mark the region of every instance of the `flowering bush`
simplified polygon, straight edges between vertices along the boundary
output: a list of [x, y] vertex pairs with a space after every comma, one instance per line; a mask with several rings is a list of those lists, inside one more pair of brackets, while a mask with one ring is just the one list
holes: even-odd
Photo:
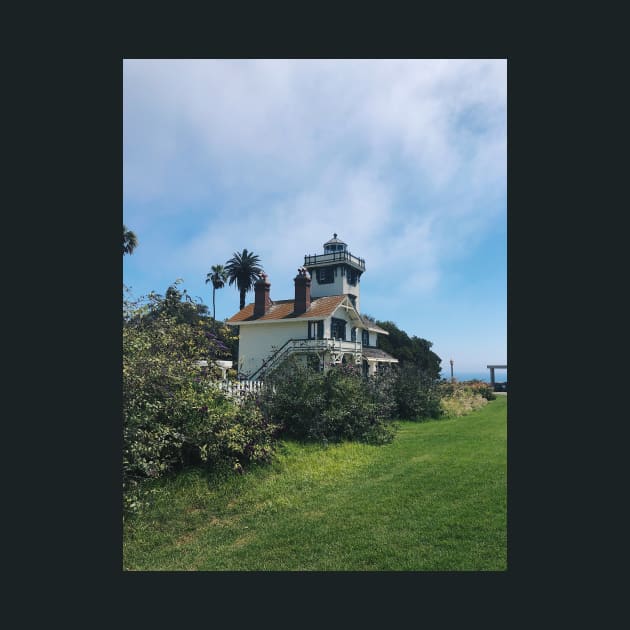
[[451, 381], [444, 378], [440, 383], [440, 389], [442, 396], [447, 396], [452, 395], [455, 391], [465, 390], [473, 394], [477, 393], [484, 397], [488, 401], [496, 399], [492, 386], [488, 383], [479, 380], [457, 381], [458, 380]]
[[446, 397], [441, 400], [441, 408], [444, 416], [451, 417], [456, 417], [465, 415], [488, 404], [488, 401], [479, 394], [473, 394], [463, 391], [459, 391], [450, 396]]
[[471, 380], [467, 381], [464, 381], [460, 384], [469, 391], [476, 394], [480, 394], [484, 398], [489, 401], [497, 399], [492, 387], [489, 383], [479, 380]]
[[[496, 398], [488, 384], [481, 381], [457, 382], [442, 381], [440, 385], [440, 389], [442, 397], [440, 404], [442, 415], [449, 417], [459, 417], [467, 414], [486, 405], [488, 401]], [[490, 394], [490, 398], [486, 397]]]
[[202, 326], [181, 321], [165, 312], [145, 319], [137, 309], [123, 324], [123, 493], [125, 508], [130, 509], [141, 507], [142, 482], [189, 464], [205, 464], [212, 467], [229, 466], [240, 471], [245, 463], [266, 461], [272, 456], [275, 426], [266, 419], [254, 400], [248, 400], [242, 405], [236, 404], [217, 388], [194, 362], [217, 353], [215, 338]]

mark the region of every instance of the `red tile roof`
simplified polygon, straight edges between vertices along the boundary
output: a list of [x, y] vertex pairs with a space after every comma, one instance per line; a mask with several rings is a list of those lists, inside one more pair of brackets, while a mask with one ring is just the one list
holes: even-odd
[[309, 309], [304, 312], [296, 315], [294, 312], [294, 300], [282, 300], [274, 301], [273, 304], [264, 315], [255, 318], [253, 314], [254, 308], [254, 303], [248, 304], [240, 311], [227, 320], [227, 324], [238, 324], [256, 321], [272, 321], [290, 319], [324, 318], [332, 314], [335, 310], [343, 301], [347, 297], [344, 295], [335, 295], [312, 299]]

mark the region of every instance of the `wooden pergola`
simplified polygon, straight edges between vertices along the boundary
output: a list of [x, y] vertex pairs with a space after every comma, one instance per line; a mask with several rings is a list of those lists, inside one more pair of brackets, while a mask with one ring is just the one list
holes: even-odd
[[507, 365], [486, 365], [488, 366], [486, 367], [490, 369], [490, 378], [492, 386], [494, 387], [495, 383], [495, 369], [507, 369]]

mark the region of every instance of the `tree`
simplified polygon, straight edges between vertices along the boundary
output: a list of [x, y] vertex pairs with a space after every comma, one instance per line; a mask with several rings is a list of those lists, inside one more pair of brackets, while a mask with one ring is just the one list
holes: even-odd
[[240, 309], [244, 309], [246, 292], [252, 289], [254, 283], [262, 272], [262, 268], [258, 265], [260, 261], [259, 256], [252, 253], [245, 249], [241, 253], [235, 252], [232, 258], [227, 261], [225, 267], [228, 277], [228, 282], [230, 286], [235, 284], [240, 293]]
[[211, 266], [211, 272], [207, 273], [206, 284], [212, 283], [213, 287], [212, 299], [213, 301], [213, 320], [216, 321], [215, 296], [216, 290], [223, 288], [227, 279], [227, 273], [223, 265], [220, 264]]
[[149, 320], [153, 320], [157, 319], [163, 315], [173, 318], [179, 323], [184, 323], [192, 325], [198, 325], [202, 319], [207, 319], [208, 307], [204, 304], [200, 302], [196, 302], [188, 293], [186, 289], [181, 290], [177, 287], [184, 281], [182, 279], [178, 279], [168, 287], [164, 296], [153, 291], [147, 296], [147, 307], [148, 311], [145, 317]]
[[132, 254], [138, 244], [138, 240], [136, 234], [132, 231], [127, 229], [123, 223], [123, 255], [128, 254]]
[[399, 360], [401, 365], [412, 366], [430, 379], [439, 379], [441, 358], [431, 350], [432, 342], [414, 335], [410, 338], [408, 334], [390, 321], [375, 321], [378, 326], [389, 332], [389, 336], [381, 335], [378, 340], [379, 347]]
[[202, 358], [214, 358], [229, 359], [235, 342], [232, 338], [232, 331], [226, 326], [222, 326], [215, 330], [214, 323], [208, 315], [209, 308], [200, 301], [193, 299], [185, 289], [180, 290], [178, 286], [184, 281], [178, 279], [169, 286], [163, 296], [153, 291], [146, 296], [136, 299], [123, 299], [123, 326], [155, 327], [156, 322], [161, 321], [167, 318], [178, 324], [186, 325], [193, 329], [201, 346], [208, 344], [209, 353]]

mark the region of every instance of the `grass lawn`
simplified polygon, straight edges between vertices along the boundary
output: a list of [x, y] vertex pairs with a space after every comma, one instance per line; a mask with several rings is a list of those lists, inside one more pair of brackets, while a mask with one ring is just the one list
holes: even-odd
[[203, 471], [189, 470], [155, 484], [152, 506], [144, 513], [126, 521], [124, 527], [123, 566], [124, 570], [188, 570], [365, 571], [378, 570], [437, 571], [506, 570], [507, 564], [506, 471], [506, 433], [507, 397], [503, 396], [465, 417], [421, 423], [402, 422], [393, 443], [382, 447], [351, 443], [327, 446], [282, 442], [275, 463], [221, 480], [209, 478]]

